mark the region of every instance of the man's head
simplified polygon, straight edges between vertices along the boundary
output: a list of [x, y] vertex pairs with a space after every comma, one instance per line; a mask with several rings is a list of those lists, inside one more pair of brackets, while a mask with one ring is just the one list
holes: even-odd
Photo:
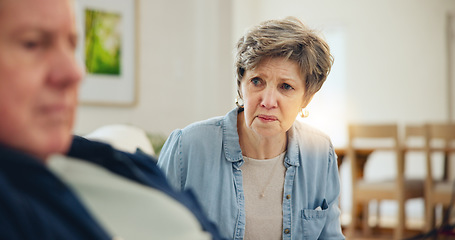
[[0, 0], [0, 144], [20, 150], [44, 160], [52, 153], [63, 153], [67, 151], [71, 142], [74, 117], [77, 106], [77, 99], [78, 89], [82, 76], [81, 68], [77, 64], [74, 56], [77, 40], [76, 26], [73, 11], [72, 0]]

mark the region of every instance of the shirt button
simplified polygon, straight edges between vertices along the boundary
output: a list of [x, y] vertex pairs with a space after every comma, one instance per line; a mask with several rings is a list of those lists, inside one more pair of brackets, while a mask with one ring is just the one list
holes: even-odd
[[290, 229], [288, 228], [287, 227], [284, 231], [285, 234], [289, 234], [290, 233]]
[[287, 196], [286, 194], [286, 199], [290, 199], [291, 197], [292, 196], [288, 194]]

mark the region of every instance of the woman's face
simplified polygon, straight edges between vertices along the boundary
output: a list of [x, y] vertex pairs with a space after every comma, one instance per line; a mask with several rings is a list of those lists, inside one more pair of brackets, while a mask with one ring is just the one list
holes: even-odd
[[245, 124], [247, 128], [264, 137], [270, 137], [278, 135], [285, 135], [286, 131], [290, 129], [298, 114], [304, 105], [304, 97], [305, 91], [304, 78], [300, 72], [298, 65], [295, 61], [289, 60], [282, 58], [266, 58], [260, 62], [256, 68], [251, 70], [246, 71], [240, 85], [240, 90], [244, 103], [244, 116]]

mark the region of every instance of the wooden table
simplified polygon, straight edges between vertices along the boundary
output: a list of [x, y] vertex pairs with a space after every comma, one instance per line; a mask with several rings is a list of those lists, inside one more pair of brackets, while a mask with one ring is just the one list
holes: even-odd
[[[363, 149], [359, 150], [356, 150], [357, 158], [358, 160], [357, 165], [356, 167], [361, 170], [361, 177], [363, 177], [364, 168], [367, 160], [369, 156], [374, 150], [372, 149]], [[338, 157], [338, 167], [339, 169], [344, 160], [345, 156], [347, 156], [347, 150], [344, 148], [336, 148], [335, 151]]]

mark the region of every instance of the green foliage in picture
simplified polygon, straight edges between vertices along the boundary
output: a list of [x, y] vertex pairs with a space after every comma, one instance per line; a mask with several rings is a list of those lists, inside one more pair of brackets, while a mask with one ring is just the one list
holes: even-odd
[[94, 74], [99, 74], [120, 75], [121, 69], [121, 28], [120, 30], [121, 15], [119, 14], [87, 9], [85, 11], [85, 61], [87, 72]]

